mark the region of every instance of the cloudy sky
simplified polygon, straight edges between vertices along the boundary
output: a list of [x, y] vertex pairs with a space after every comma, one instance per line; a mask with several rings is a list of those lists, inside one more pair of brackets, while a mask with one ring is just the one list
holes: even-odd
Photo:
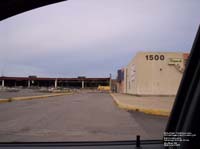
[[79, 76], [96, 77], [108, 77], [110, 72], [115, 77], [118, 69], [128, 64], [138, 51], [171, 51], [190, 52], [191, 47], [198, 27], [200, 23], [200, 12], [199, 8], [200, 4], [200, 0], [107, 0], [70, 0], [68, 1], [59, 3], [43, 7], [23, 13], [0, 22], [0, 75], [9, 76], [21, 76], [36, 75], [42, 77], [75, 77]]

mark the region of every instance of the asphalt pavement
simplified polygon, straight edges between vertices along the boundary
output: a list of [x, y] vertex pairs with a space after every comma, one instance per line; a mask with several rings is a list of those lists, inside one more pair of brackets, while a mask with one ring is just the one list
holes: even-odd
[[161, 139], [167, 122], [168, 117], [153, 116], [137, 112], [128, 112], [117, 107], [109, 93], [102, 93], [82, 92], [77, 94], [56, 97], [52, 97], [47, 99], [42, 99], [23, 101], [16, 101], [0, 104], [0, 142], [25, 142], [29, 141], [33, 142], [38, 141], [42, 142], [47, 141], [83, 141], [128, 140], [135, 140], [136, 135], [140, 135], [142, 139]]

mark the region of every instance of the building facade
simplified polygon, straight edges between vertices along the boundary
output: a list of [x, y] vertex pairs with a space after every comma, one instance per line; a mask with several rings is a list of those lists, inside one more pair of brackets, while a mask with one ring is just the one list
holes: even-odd
[[110, 78], [88, 78], [84, 77], [70, 78], [43, 78], [35, 76], [23, 77], [7, 77], [3, 76], [1, 77], [0, 78], [0, 83], [1, 81], [0, 87], [25, 87], [29, 88], [34, 87], [48, 87], [59, 88], [57, 87], [64, 88], [91, 88], [98, 89], [96, 88], [100, 85], [105, 86], [109, 86], [110, 80]]
[[136, 54], [136, 55], [128, 65], [123, 69], [124, 73], [123, 81], [119, 82], [118, 80], [119, 88], [120, 92], [137, 95], [176, 95], [185, 67], [186, 62], [189, 54], [187, 53], [164, 52], [140, 52]]
[[125, 92], [124, 89], [124, 68], [120, 69], [119, 68], [117, 75], [117, 92], [120, 93], [124, 93]]

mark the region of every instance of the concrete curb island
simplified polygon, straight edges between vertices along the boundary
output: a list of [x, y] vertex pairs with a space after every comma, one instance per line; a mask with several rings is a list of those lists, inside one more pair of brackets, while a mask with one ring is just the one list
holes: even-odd
[[119, 108], [129, 111], [135, 111], [142, 112], [148, 114], [162, 116], [169, 116], [170, 114], [170, 110], [168, 110], [154, 109], [146, 107], [142, 107], [135, 105], [129, 104], [121, 101], [116, 98], [115, 95], [114, 96], [111, 92], [110, 95], [112, 96], [115, 103]]
[[10, 102], [13, 101], [28, 100], [36, 99], [45, 98], [58, 96], [69, 95], [74, 94], [72, 93], [51, 93], [53, 94], [48, 94], [42, 95], [32, 96], [18, 97], [14, 97], [7, 99], [0, 99], [0, 103]]
[[10, 102], [9, 101], [9, 99], [0, 99], [0, 103]]

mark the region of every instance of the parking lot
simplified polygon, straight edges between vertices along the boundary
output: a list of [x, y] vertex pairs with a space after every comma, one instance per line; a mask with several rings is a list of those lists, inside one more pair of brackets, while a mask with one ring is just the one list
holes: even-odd
[[145, 114], [138, 112], [128, 112], [117, 107], [109, 93], [85, 92], [81, 92], [70, 95], [25, 101], [16, 101], [0, 104], [0, 142], [6, 142], [15, 141], [19, 142], [30, 141], [92, 141], [115, 140], [135, 140], [136, 135], [140, 135], [142, 139], [160, 139], [167, 123], [167, 117], [155, 116]]

